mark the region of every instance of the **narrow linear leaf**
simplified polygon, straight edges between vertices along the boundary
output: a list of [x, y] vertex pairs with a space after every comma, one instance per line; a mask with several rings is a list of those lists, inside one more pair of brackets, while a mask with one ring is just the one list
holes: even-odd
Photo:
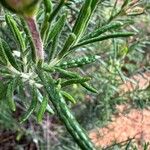
[[19, 67], [15, 58], [12, 54], [12, 52], [8, 44], [8, 43], [3, 40], [2, 41], [2, 42], [6, 56], [7, 56], [8, 60], [12, 66], [18, 70], [19, 70]]
[[65, 15], [62, 15], [59, 19], [53, 26], [50, 32], [49, 33], [48, 37], [48, 41], [50, 41], [61, 32], [65, 24], [66, 19], [67, 15], [68, 14], [63, 14]]
[[66, 42], [63, 48], [59, 54], [58, 57], [58, 59], [60, 59], [65, 56], [69, 53], [70, 49], [74, 44], [78, 42], [84, 33], [85, 31], [91, 16], [96, 7], [96, 5], [98, 2], [98, 0], [94, 0], [92, 3], [92, 0], [85, 0], [84, 4], [83, 4], [78, 16], [77, 20], [76, 21], [72, 30], [72, 33], [71, 33], [66, 41]]
[[41, 37], [43, 40], [44, 42], [45, 40], [45, 39], [47, 36], [47, 31], [49, 27], [50, 23], [49, 24], [49, 19], [53, 8], [52, 3], [52, 1], [50, 0], [44, 0], [44, 4], [45, 10], [44, 8], [45, 12], [45, 15], [41, 30]]
[[80, 11], [77, 19], [73, 28], [73, 31], [72, 31], [77, 37], [76, 41], [78, 39], [80, 39], [80, 38], [84, 32], [86, 28], [90, 17], [92, 12], [91, 10], [91, 6], [92, 0], [85, 0], [85, 1]]
[[121, 11], [123, 9], [127, 6], [130, 1], [131, 0], [124, 0], [124, 2], [121, 7]]
[[76, 42], [78, 42], [84, 33], [85, 31], [91, 16], [93, 13], [98, 3], [102, 1], [100, 0], [85, 0], [85, 1], [80, 11], [77, 19], [73, 28], [73, 31], [77, 37]]
[[26, 48], [25, 47], [25, 43], [21, 34], [20, 30], [18, 29], [16, 21], [15, 21], [11, 15], [6, 14], [5, 17], [5, 19], [8, 25], [11, 30], [12, 33], [16, 40], [17, 46], [19, 43], [19, 45], [21, 52], [22, 54]]
[[0, 37], [0, 63], [3, 65], [7, 66], [9, 63], [8, 59], [5, 52], [5, 48], [2, 42], [2, 39]]
[[61, 68], [57, 68], [56, 66], [55, 70], [59, 72], [62, 78], [65, 77], [63, 78], [68, 78], [72, 79], [73, 78], [78, 79], [76, 78], [80, 79], [83, 77], [78, 74], [78, 73], [66, 70], [65, 70]]
[[14, 99], [14, 91], [16, 87], [17, 83], [16, 81], [18, 80], [15, 78], [8, 84], [6, 95], [6, 98], [8, 102], [8, 104], [10, 108], [12, 111], [16, 111], [16, 105]]
[[8, 25], [15, 39], [16, 44], [19, 48], [21, 56], [20, 54], [20, 58], [23, 63], [21, 67], [23, 71], [25, 68], [25, 66], [27, 62], [26, 57], [24, 54], [24, 52], [26, 48], [25, 41], [21, 33], [21, 32], [17, 26], [17, 24], [13, 17], [10, 15], [6, 14], [5, 17], [6, 22]]
[[38, 123], [41, 123], [45, 112], [47, 108], [48, 102], [48, 98], [46, 97], [44, 97], [41, 104], [38, 112], [37, 113], [37, 119]]
[[95, 9], [99, 2], [100, 3], [104, 0], [92, 0], [91, 7], [92, 12], [94, 12]]
[[57, 6], [52, 12], [49, 19], [49, 23], [53, 22], [52, 21], [57, 15], [63, 6], [64, 6], [67, 1], [65, 0], [60, 0], [59, 4]]
[[74, 49], [84, 45], [91, 44], [92, 43], [101, 41], [113, 38], [123, 37], [127, 37], [135, 35], [135, 33], [131, 32], [115, 32], [117, 33], [107, 34], [109, 35], [104, 35], [89, 39], [79, 43], [71, 48]]
[[48, 39], [49, 35], [48, 37], [49, 32], [52, 22], [56, 17], [59, 13], [60, 11], [63, 7], [67, 1], [63, 0], [60, 0], [59, 4], [58, 4], [54, 10], [53, 10], [48, 18], [48, 25], [47, 29], [44, 34], [44, 36], [42, 36], [44, 40], [43, 39], [44, 43], [46, 43], [48, 42]]
[[53, 68], [49, 65], [47, 63], [43, 63], [42, 69], [48, 72], [52, 72], [50, 73], [54, 72], [54, 68]]
[[80, 76], [77, 74], [77, 73], [65, 70], [61, 68], [56, 67], [55, 70], [59, 72], [61, 76], [64, 76], [66, 78], [76, 78]]
[[90, 64], [94, 62], [100, 58], [100, 56], [96, 55], [92, 56], [86, 56], [79, 58], [70, 60], [69, 62], [69, 60], [64, 62], [62, 62], [56, 66], [64, 69], [68, 68], [79, 67], [80, 67], [84, 65]]
[[98, 3], [102, 1], [100, 0], [86, 0], [81, 9], [75, 24], [73, 28], [73, 32], [75, 33], [77, 37], [76, 42], [78, 42], [84, 33], [88, 25], [90, 19], [94, 11], [97, 6]]
[[37, 70], [37, 72], [40, 78], [44, 85], [44, 87], [49, 97], [49, 98], [53, 104], [58, 115], [62, 121], [65, 125], [70, 134], [72, 135], [74, 139], [78, 144], [81, 148], [81, 149], [88, 150], [96, 150], [96, 149], [90, 140], [88, 136], [82, 128], [79, 123], [78, 123], [73, 115], [65, 102], [64, 98], [61, 95], [57, 87], [57, 85], [55, 85], [55, 82], [49, 74], [45, 73], [40, 70]]
[[57, 53], [55, 52], [57, 52], [57, 48], [59, 43], [59, 34], [55, 36], [53, 40], [50, 44], [51, 44], [49, 49], [48, 52], [48, 63], [50, 63], [52, 59], [54, 59]]
[[[57, 50], [57, 47], [59, 43], [59, 37], [62, 31], [66, 21], [67, 13], [63, 15], [59, 18], [59, 19], [53, 26], [51, 30], [48, 35], [48, 40], [46, 41], [49, 41], [45, 44], [47, 45], [45, 46], [48, 52], [48, 61], [50, 62], [54, 57]], [[50, 46], [49, 50], [48, 48], [49, 46], [50, 44]]]
[[[55, 68], [61, 75], [62, 73], [62, 77], [63, 75], [66, 79], [66, 77], [73, 79], [71, 78], [80, 78], [78, 79], [82, 78], [79, 74], [69, 71], [67, 71], [63, 69], [59, 68]], [[85, 82], [80, 84], [89, 91], [94, 93], [98, 93], [98, 91], [87, 83]]]
[[84, 36], [80, 41], [80, 42], [85, 40], [100, 36], [101, 34], [107, 32], [105, 31], [110, 31], [110, 30], [119, 28], [124, 24], [120, 22], [117, 22], [113, 23], [115, 22], [108, 24], [99, 28], [92, 32], [87, 35]]
[[[38, 100], [41, 104], [43, 100], [44, 99], [42, 95], [38, 89], [37, 90], [37, 96], [38, 94], [37, 98], [38, 96]], [[46, 108], [46, 110], [49, 112], [47, 113], [54, 114], [54, 112], [50, 105], [48, 104]]]
[[7, 89], [6, 91], [7, 87], [7, 85], [3, 82], [5, 81], [0, 80], [0, 101], [3, 99], [7, 98], [6, 97]]
[[52, 3], [52, 1], [50, 0], [43, 0], [44, 2], [45, 10], [44, 8], [45, 12], [46, 13], [51, 13], [53, 8]]
[[76, 39], [76, 35], [73, 33], [71, 33], [65, 43], [63, 48], [58, 55], [58, 59], [61, 59], [68, 51], [74, 43]]
[[45, 13], [45, 18], [43, 24], [42, 23], [42, 28], [40, 34], [41, 34], [41, 38], [43, 41], [43, 43], [47, 43], [45, 42], [48, 36], [46, 35], [50, 32], [46, 31], [48, 30], [50, 25], [48, 21], [50, 16], [50, 15], [48, 12], [46, 15]]
[[73, 84], [80, 84], [88, 81], [92, 78], [86, 77], [87, 78], [83, 77], [81, 78], [77, 78], [68, 80], [61, 83], [62, 88], [63, 87]]
[[98, 91], [87, 83], [81, 83], [82, 86], [89, 91], [93, 93], [98, 93]]
[[32, 100], [29, 108], [25, 114], [21, 117], [20, 122], [21, 123], [25, 122], [31, 115], [34, 111], [36, 109], [37, 103], [37, 94], [36, 89], [37, 88], [33, 87], [32, 92]]
[[[21, 19], [22, 26], [27, 37], [31, 50], [32, 60], [35, 61], [36, 59], [36, 49], [33, 42], [32, 37], [32, 36], [28, 27], [27, 24], [23, 18], [19, 18]], [[26, 53], [29, 52], [28, 48]]]
[[64, 91], [60, 91], [61, 93], [66, 99], [75, 104], [76, 102], [76, 100], [68, 93]]
[[121, 10], [121, 8], [118, 12], [116, 8], [116, 7], [118, 3], [118, 1], [116, 0], [113, 5], [110, 16], [108, 22], [108, 23], [112, 21], [116, 16], [120, 14]]

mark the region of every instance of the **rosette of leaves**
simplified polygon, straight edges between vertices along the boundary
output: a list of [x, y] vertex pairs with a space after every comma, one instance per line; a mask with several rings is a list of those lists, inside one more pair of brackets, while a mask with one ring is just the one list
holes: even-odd
[[[107, 31], [121, 27], [123, 23], [117, 22], [111, 22], [87, 34], [85, 32], [96, 7], [101, 4], [101, 0], [85, 0], [83, 3], [76, 20], [72, 27], [70, 27], [69, 33], [61, 47], [57, 45], [61, 39], [59, 38], [62, 32], [63, 28], [68, 27], [68, 20], [67, 13], [62, 10], [76, 2], [69, 0], [61, 0], [54, 5], [50, 0], [45, 0], [41, 3], [35, 0], [22, 0], [18, 1], [12, 0], [11, 1], [3, 0], [0, 2], [6, 9], [5, 20], [14, 38], [16, 49], [15, 53], [7, 41], [1, 37], [0, 40], [0, 76], [5, 83], [6, 87], [5, 99], [7, 100], [9, 106], [12, 111], [16, 111], [16, 103], [14, 99], [14, 91], [16, 91], [20, 94], [24, 93], [26, 89], [31, 89], [32, 97], [29, 108], [21, 118], [20, 123], [22, 123], [27, 120], [40, 104], [40, 108], [38, 108], [37, 118], [38, 122], [41, 122], [44, 114], [47, 110], [50, 113], [56, 113], [76, 142], [82, 150], [95, 150], [95, 148], [84, 130], [76, 120], [69, 108], [66, 102], [66, 100], [76, 104], [76, 100], [69, 93], [65, 91], [65, 87], [74, 84], [79, 84], [91, 92], [97, 93], [97, 90], [88, 84], [90, 77], [82, 76], [74, 71], [70, 71], [69, 68], [79, 67], [96, 61], [101, 58], [96, 55], [92, 55], [65, 61], [65, 58], [77, 49], [83, 46], [93, 43], [113, 38], [133, 36], [133, 32], [111, 32], [107, 33]], [[38, 25], [36, 18], [44, 18]], [[16, 20], [11, 13], [10, 15], [8, 11], [16, 14], [17, 18]], [[39, 4], [44, 11], [38, 9]], [[50, 101], [53, 106], [50, 106], [49, 101]]]

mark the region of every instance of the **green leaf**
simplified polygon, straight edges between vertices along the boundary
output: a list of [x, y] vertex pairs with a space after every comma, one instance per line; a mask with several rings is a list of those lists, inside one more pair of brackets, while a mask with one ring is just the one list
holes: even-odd
[[85, 1], [80, 11], [77, 19], [73, 28], [73, 31], [72, 32], [76, 35], [77, 39], [75, 40], [79, 39], [80, 39], [80, 38], [83, 34], [88, 24], [88, 22], [90, 18], [92, 12], [91, 7], [92, 0], [85, 0]]
[[[37, 98], [38, 96], [38, 100], [41, 104], [43, 100], [44, 99], [42, 95], [38, 89], [37, 90], [37, 96], [38, 94]], [[54, 114], [54, 112], [50, 105], [48, 104], [46, 108], [46, 110], [49, 112], [47, 113]]]
[[73, 72], [65, 70], [61, 68], [56, 67], [55, 70], [59, 72], [61, 76], [65, 77], [66, 78], [75, 78], [79, 77], [78, 73]]
[[17, 23], [16, 22], [11, 15], [6, 14], [5, 17], [6, 22], [10, 29], [15, 39], [15, 41], [20, 51], [20, 58], [23, 63], [21, 68], [22, 68], [23, 71], [25, 68], [26, 62], [27, 64], [26, 55], [24, 53], [26, 49], [25, 41], [21, 33], [21, 32], [17, 26]]
[[[59, 68], [55, 68], [56, 70], [66, 78], [68, 78], [66, 77], [73, 79], [71, 78], [76, 78], [81, 79], [82, 78], [79, 74], [69, 71], [67, 71], [63, 69]], [[94, 93], [98, 93], [98, 91], [87, 83], [85, 81], [84, 83], [80, 83], [81, 85], [89, 91]]]
[[14, 111], [16, 110], [16, 107], [14, 99], [14, 91], [17, 85], [17, 78], [14, 78], [8, 85], [7, 89], [6, 98], [8, 102], [8, 104], [11, 110]]
[[70, 49], [74, 44], [78, 42], [84, 33], [85, 31], [91, 16], [95, 9], [99, 0], [93, 0], [95, 1], [89, 0], [85, 0], [84, 4], [83, 4], [78, 16], [78, 17], [76, 21], [72, 30], [72, 33], [71, 33], [66, 41], [64, 46], [60, 53], [58, 55], [58, 59], [60, 59], [65, 56], [69, 53]]
[[74, 59], [59, 63], [59, 64], [56, 66], [64, 69], [69, 68], [78, 67], [82, 67], [84, 65], [90, 64], [96, 61], [101, 57], [97, 55], [93, 55], [95, 56], [85, 56], [80, 58]]
[[[22, 25], [23, 28], [26, 35], [27, 39], [29, 43], [29, 45], [31, 49], [31, 56], [33, 61], [36, 62], [36, 49], [33, 42], [32, 37], [32, 36], [28, 27], [27, 24], [23, 18], [20, 18]], [[24, 50], [24, 54], [27, 54], [29, 52], [28, 48], [25, 52]]]
[[[63, 15], [59, 18], [59, 19], [53, 26], [51, 30], [48, 35], [48, 42], [47, 42], [45, 47], [49, 47], [47, 46], [51, 44], [50, 50], [48, 50], [48, 59], [49, 63], [50, 61], [54, 56], [57, 49], [57, 47], [59, 36], [60, 35], [62, 31], [66, 21], [67, 13]], [[53, 43], [50, 43], [51, 42]]]
[[52, 21], [57, 15], [61, 9], [65, 4], [67, 1], [63, 0], [60, 0], [59, 4], [57, 6], [52, 12], [49, 19], [49, 23], [53, 22]]
[[87, 77], [83, 77], [81, 78], [75, 78], [65, 81], [61, 83], [61, 87], [63, 87], [73, 84], [80, 84], [88, 81], [92, 78]]
[[58, 59], [61, 59], [68, 51], [71, 47], [75, 41], [76, 39], [76, 35], [73, 33], [71, 33], [68, 38], [64, 45], [63, 49], [62, 49], [58, 55]]
[[49, 21], [50, 15], [52, 11], [53, 8], [51, 0], [44, 0], [44, 5], [45, 9], [44, 9], [45, 11], [45, 15], [43, 23], [41, 26], [42, 26], [41, 33], [41, 37], [43, 40], [44, 42], [45, 40], [45, 39], [47, 36], [47, 31], [50, 25]]
[[17, 23], [16, 22], [11, 15], [6, 14], [5, 17], [6, 22], [8, 25], [12, 33], [16, 40], [16, 44], [19, 45], [22, 55], [24, 51], [26, 49], [24, 39], [22, 36], [20, 31], [18, 27], [17, 28]]
[[37, 113], [37, 117], [38, 123], [41, 123], [42, 120], [48, 104], [48, 98], [46, 97], [44, 97], [41, 104], [39, 109]]
[[37, 91], [34, 85], [32, 88], [32, 100], [30, 106], [25, 114], [21, 117], [20, 122], [21, 123], [25, 122], [31, 115], [34, 111], [36, 109], [37, 103], [37, 98], [38, 100], [37, 95]]
[[48, 22], [50, 15], [48, 12], [46, 15], [45, 13], [45, 18], [42, 25], [41, 33], [41, 37], [43, 41], [43, 43], [47, 43], [44, 41], [46, 41], [47, 35], [47, 31], [49, 27], [49, 22]]
[[65, 15], [62, 15], [59, 19], [53, 26], [50, 32], [49, 31], [48, 40], [49, 41], [53, 40], [53, 38], [59, 34], [59, 32], [60, 34], [65, 24], [66, 19], [67, 15], [68, 14], [63, 14]]
[[48, 36], [51, 25], [53, 20], [55, 20], [56, 16], [58, 15], [60, 11], [63, 7], [67, 1], [63, 0], [60, 0], [59, 4], [57, 5], [55, 9], [51, 12], [49, 17], [48, 18], [47, 30], [46, 28], [44, 35], [42, 35], [44, 43], [47, 43], [48, 39]]
[[64, 91], [60, 91], [61, 93], [66, 99], [75, 104], [76, 102], [76, 100], [68, 93]]
[[45, 14], [53, 12], [52, 11], [52, 7], [53, 9], [52, 5], [52, 1], [50, 0], [43, 0], [45, 8], [44, 11], [45, 9]]
[[89, 91], [93, 93], [98, 93], [98, 91], [87, 83], [81, 83], [81, 85]]
[[111, 34], [105, 35], [104, 35], [93, 38], [83, 41], [72, 47], [72, 49], [78, 48], [78, 47], [82, 46], [96, 42], [97, 42], [109, 39], [114, 38], [123, 37], [127, 37], [135, 35], [135, 33], [131, 32], [116, 32]]
[[0, 37], [0, 63], [3, 65], [7, 66], [9, 63], [8, 59], [5, 52], [5, 48], [2, 42], [2, 39]]
[[99, 28], [92, 32], [87, 35], [84, 36], [80, 41], [80, 42], [85, 40], [100, 36], [101, 34], [111, 30], [114, 29], [119, 28], [124, 24], [120, 22], [114, 22], [116, 23], [112, 22], [114, 23], [107, 24]]
[[88, 136], [84, 131], [73, 115], [65, 102], [64, 98], [62, 97], [56, 84], [55, 85], [55, 80], [53, 80], [51, 76], [49, 74], [45, 73], [44, 72], [40, 70], [40, 67], [37, 71], [39, 77], [43, 83], [44, 85], [44, 87], [49, 97], [49, 98], [54, 106], [57, 113], [60, 118], [65, 125], [70, 134], [72, 135], [74, 139], [81, 148], [81, 149], [88, 150], [96, 150], [94, 146], [90, 140]]
[[8, 60], [12, 66], [18, 70], [19, 70], [19, 67], [15, 58], [12, 54], [12, 52], [7, 42], [5, 42], [2, 38], [2, 42], [6, 56], [7, 56]]
[[5, 84], [2, 78], [0, 80], [0, 100], [4, 99], [5, 98], [6, 98], [7, 89], [6, 91], [7, 87], [6, 82]]
[[48, 52], [48, 63], [50, 63], [52, 59], [54, 59], [57, 53], [55, 52], [57, 52], [57, 48], [59, 44], [59, 34], [55, 36], [53, 40], [50, 44], [50, 46]]
[[73, 28], [73, 33], [77, 36], [76, 43], [79, 39], [80, 41], [80, 39], [84, 33], [87, 27], [92, 14], [93, 14], [94, 11], [98, 3], [102, 1], [100, 0], [85, 0], [85, 1], [80, 11], [77, 19]]
[[123, 9], [127, 6], [130, 1], [131, 0], [124, 0], [124, 2], [121, 7], [121, 11]]

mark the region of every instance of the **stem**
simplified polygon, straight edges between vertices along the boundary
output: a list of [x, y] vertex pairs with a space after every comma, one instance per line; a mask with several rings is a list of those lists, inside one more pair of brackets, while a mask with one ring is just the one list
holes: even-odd
[[76, 120], [72, 113], [65, 102], [65, 101], [59, 92], [59, 91], [56, 86], [53, 79], [49, 74], [43, 73], [43, 71], [37, 70], [39, 76], [49, 97], [59, 117], [65, 125], [67, 129], [77, 143], [80, 147], [83, 150], [96, 150], [93, 144], [84, 130]]
[[33, 44], [34, 44], [35, 51], [31, 53], [33, 54], [32, 55], [34, 59], [34, 61], [40, 60], [44, 60], [44, 54], [43, 43], [41, 38], [40, 33], [37, 26], [36, 19], [33, 17], [26, 17], [25, 19], [26, 21], [31, 34]]

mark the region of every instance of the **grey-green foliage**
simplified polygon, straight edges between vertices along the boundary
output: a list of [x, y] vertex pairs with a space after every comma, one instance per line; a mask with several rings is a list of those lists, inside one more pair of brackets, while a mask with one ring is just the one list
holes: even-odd
[[[74, 52], [79, 53], [78, 50], [83, 48], [87, 49], [92, 45], [107, 40], [112, 40], [116, 38], [122, 39], [125, 37], [132, 36], [136, 33], [126, 31], [124, 27], [130, 25], [125, 21], [116, 21], [115, 19], [121, 12], [128, 3], [127, 1], [122, 6], [120, 12], [112, 12], [111, 17], [103, 21], [103, 26], [95, 25], [95, 29], [89, 29], [92, 24], [93, 26], [92, 17], [95, 16], [94, 12], [99, 8], [97, 7], [105, 6], [102, 0], [86, 0], [81, 3], [80, 9], [72, 9], [79, 2], [61, 0], [57, 3], [45, 0], [41, 5], [45, 12], [39, 10], [38, 19], [39, 30], [33, 31], [37, 34], [41, 33], [40, 37], [43, 41], [45, 59], [36, 63], [34, 56], [37, 50], [35, 46], [38, 43], [31, 33], [31, 28], [28, 28], [28, 21], [26, 25], [26, 18], [20, 18], [20, 16], [14, 16], [11, 14], [6, 13], [6, 25], [10, 30], [14, 38], [16, 44], [15, 51], [12, 47], [8, 45], [6, 39], [0, 39], [0, 70], [1, 68], [0, 74], [6, 82], [7, 90], [6, 98], [7, 98], [10, 104], [10, 109], [15, 110], [15, 101], [13, 101], [13, 94], [15, 90], [18, 95], [27, 94], [28, 88], [32, 89], [31, 100], [29, 100], [30, 104], [21, 120], [21, 123], [27, 120], [32, 114], [36, 113], [38, 109], [37, 119], [40, 123], [46, 110], [50, 114], [56, 113], [64, 124], [78, 145], [84, 150], [95, 150], [95, 148], [85, 132], [72, 114], [67, 103], [70, 102], [74, 103], [78, 101], [73, 98], [69, 92], [66, 92], [64, 87], [76, 84], [80, 85], [90, 92], [97, 93], [99, 92], [87, 82], [92, 78], [81, 75], [73, 70], [68, 70], [68, 68], [79, 67], [85, 66], [92, 63], [101, 61], [101, 57], [96, 54], [92, 54], [79, 58], [74, 58]], [[20, 80], [15, 87], [12, 88], [12, 81], [19, 77]], [[74, 16], [71, 16], [72, 11], [75, 16], [76, 20], [70, 21]], [[106, 110], [109, 107], [105, 107]], [[108, 104], [107, 98], [106, 103]]]

